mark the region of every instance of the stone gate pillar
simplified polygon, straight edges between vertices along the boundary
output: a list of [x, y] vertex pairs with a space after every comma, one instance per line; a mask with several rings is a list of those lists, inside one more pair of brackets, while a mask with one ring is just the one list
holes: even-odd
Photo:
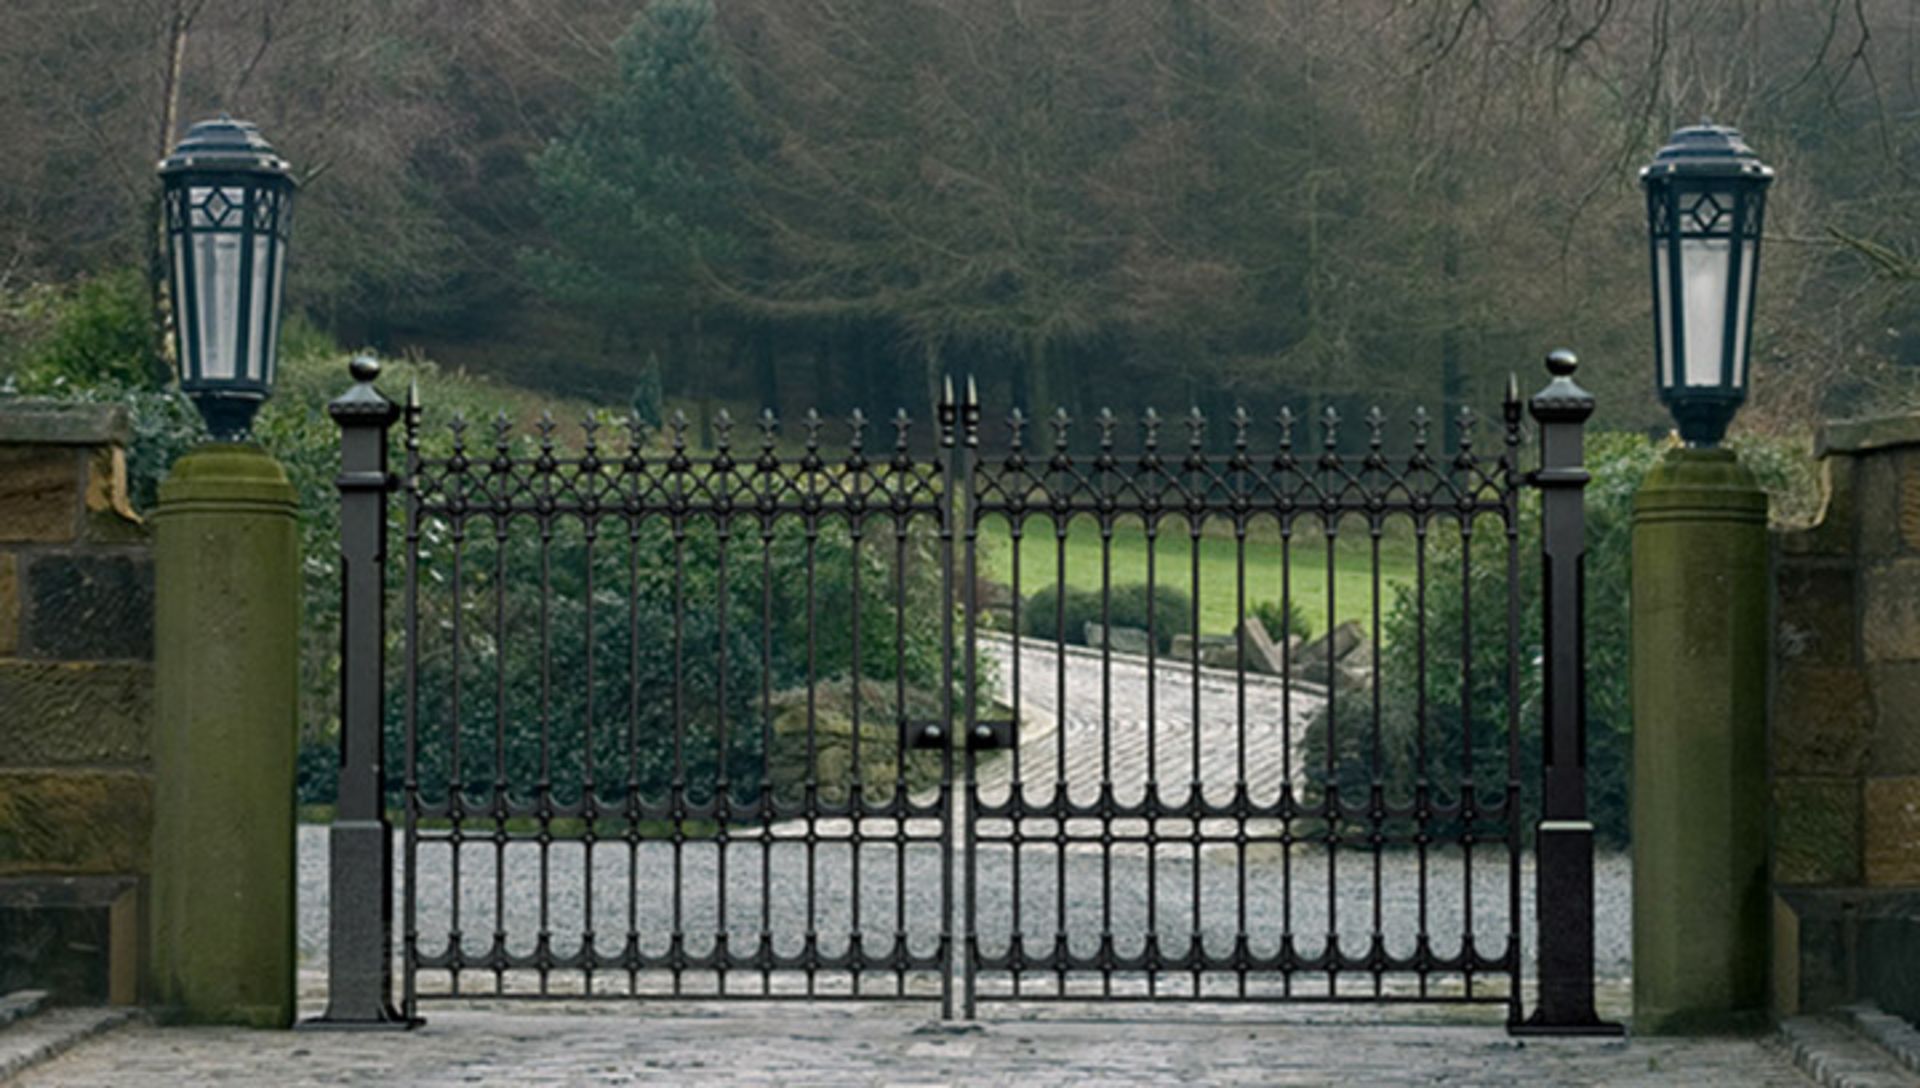
[[1632, 535], [1631, 678], [1634, 743], [1632, 797], [1634, 1030], [1643, 1033], [1705, 1031], [1764, 1026], [1768, 1000], [1767, 747], [1768, 497], [1730, 450], [1674, 449], [1650, 474], [1636, 497]]
[[155, 644], [156, 700], [152, 924], [152, 997], [160, 1015], [178, 1020], [287, 1027], [295, 1012], [295, 891], [294, 844], [299, 564], [295, 492], [280, 465], [257, 445], [212, 443], [181, 457], [162, 486], [155, 520]]

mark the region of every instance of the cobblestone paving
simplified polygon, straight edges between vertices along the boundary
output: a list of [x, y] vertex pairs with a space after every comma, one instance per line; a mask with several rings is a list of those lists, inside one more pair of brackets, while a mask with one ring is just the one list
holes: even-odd
[[951, 1030], [893, 1010], [867, 1008], [671, 1013], [622, 1007], [609, 1012], [517, 1013], [492, 1009], [437, 1013], [426, 1027], [408, 1034], [272, 1033], [224, 1029], [127, 1027], [27, 1073], [18, 1083], [28, 1088], [167, 1085], [518, 1085], [698, 1085], [863, 1086], [1009, 1085], [1021, 1088], [1104, 1085], [1667, 1085], [1805, 1088], [1806, 1082], [1770, 1039], [1515, 1040], [1496, 1027], [1213, 1016], [1203, 1020], [1176, 1011], [1150, 1020], [1005, 1020], [970, 1030]]
[[[1229, 821], [1205, 821], [1198, 846], [1186, 821], [1158, 820], [1164, 841], [1151, 852], [1139, 843], [1052, 845], [1055, 821], [1027, 820], [1018, 861], [1004, 844], [979, 847], [975, 876], [982, 945], [990, 954], [1004, 948], [1017, 922], [1030, 954], [1044, 954], [1063, 927], [1083, 954], [1107, 931], [1120, 955], [1136, 954], [1151, 931], [1172, 956], [1196, 938], [1217, 955], [1228, 953], [1243, 927], [1254, 955], [1270, 955], [1286, 930], [1309, 956], [1335, 933], [1345, 951], [1363, 951], [1377, 916], [1391, 954], [1411, 953], [1422, 913], [1437, 952], [1449, 956], [1471, 931], [1481, 952], [1498, 955], [1509, 930], [1511, 873], [1504, 845], [1475, 848], [1471, 868], [1459, 846], [1382, 854], [1299, 846], [1283, 856], [1275, 827], [1248, 826], [1256, 841], [1243, 846], [1217, 840], [1238, 829]], [[515, 842], [499, 856], [489, 841], [462, 846], [456, 893], [451, 847], [426, 844], [419, 852], [418, 932], [429, 955], [446, 946], [457, 901], [464, 948], [479, 956], [500, 930], [511, 952], [528, 953], [543, 929], [561, 956], [578, 948], [586, 929], [616, 949], [630, 927], [648, 952], [663, 951], [667, 933], [684, 930], [694, 955], [709, 947], [723, 920], [733, 948], [750, 948], [764, 931], [782, 954], [793, 954], [805, 932], [818, 932], [828, 955], [842, 949], [856, 927], [878, 949], [903, 932], [914, 950], [929, 953], [941, 930], [941, 873], [937, 826], [910, 829], [918, 841], [897, 845], [892, 820], [865, 820], [855, 919], [853, 848], [840, 841], [807, 850], [803, 820], [776, 829], [771, 843], [741, 835], [723, 848], [712, 842], [599, 844], [591, 852], [579, 841]], [[1139, 660], [1117, 657], [1104, 677], [1099, 654], [1023, 645], [1019, 700], [1030, 729], [1022, 744], [1021, 779], [1029, 791], [1052, 790], [1063, 735], [1069, 787], [1100, 782], [1103, 751], [1123, 797], [1136, 796], [1147, 770], [1147, 670]], [[1279, 722], [1290, 713], [1295, 732], [1321, 698], [1310, 689], [1288, 692], [1269, 678], [1249, 678], [1245, 711], [1248, 777], [1262, 793], [1277, 794], [1288, 755]], [[1232, 673], [1204, 669], [1200, 677], [1201, 779], [1210, 796], [1226, 796], [1238, 774], [1241, 712]], [[1178, 798], [1192, 767], [1193, 675], [1189, 667], [1164, 662], [1155, 679], [1157, 773]], [[1624, 856], [1602, 856], [1596, 878], [1598, 967], [1604, 976], [1622, 978], [1627, 970], [1630, 876]], [[300, 832], [302, 953], [309, 965], [324, 963], [326, 928], [325, 830], [306, 826]], [[1522, 945], [1531, 946], [1532, 860], [1525, 858], [1518, 873]], [[1002, 685], [1012, 697], [1011, 642], [987, 638], [981, 647], [998, 658]], [[990, 768], [986, 795], [1003, 796], [1013, 773], [1010, 759]], [[1069, 835], [1098, 837], [1096, 821], [1069, 821]], [[1139, 835], [1146, 821], [1116, 821], [1113, 831]], [[1065, 665], [1066, 714], [1059, 714], [1059, 669]], [[823, 836], [845, 836], [850, 829], [819, 821]], [[1005, 834], [1003, 820], [983, 822], [982, 832]], [[905, 985], [926, 987], [932, 978], [909, 978]], [[757, 989], [758, 976], [734, 980]], [[601, 975], [609, 989], [625, 980]]]
[[[1022, 725], [1017, 772], [1028, 796], [1045, 797], [1064, 778], [1075, 798], [1092, 796], [1102, 780], [1114, 783], [1122, 799], [1138, 798], [1149, 779], [1159, 782], [1164, 798], [1179, 804], [1196, 778], [1209, 799], [1230, 800], [1236, 782], [1245, 779], [1251, 796], [1262, 801], [1277, 798], [1288, 769], [1300, 778], [1299, 740], [1309, 718], [1325, 701], [1321, 687], [1305, 684], [1287, 685], [1275, 678], [1250, 673], [1242, 686], [1235, 671], [1202, 667], [1197, 676], [1190, 664], [1162, 657], [1150, 671], [1144, 658], [1113, 654], [1105, 664], [1098, 652], [1072, 647], [1062, 654], [1053, 643], [1022, 640], [1017, 659], [1011, 639], [988, 635], [979, 641], [981, 653], [995, 664], [1002, 700], [1019, 708]], [[982, 769], [979, 788], [987, 800], [1003, 799], [1017, 763], [1005, 758]]]

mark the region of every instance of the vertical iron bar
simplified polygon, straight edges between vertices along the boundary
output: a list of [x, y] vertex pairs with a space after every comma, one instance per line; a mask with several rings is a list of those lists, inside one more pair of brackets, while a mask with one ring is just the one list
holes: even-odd
[[[1024, 977], [1025, 937], [1023, 930], [1020, 878], [1027, 828], [1027, 800], [1016, 724], [1016, 741], [1012, 751], [1012, 782], [1009, 795], [1015, 814], [1010, 880], [1012, 947], [1015, 952], [1011, 989], [1015, 998], [1021, 996]], [[1016, 723], [1020, 716], [1021, 698], [1022, 547], [1024, 518], [1022, 514], [1010, 514], [1008, 519], [1012, 568], [1011, 577], [1011, 611], [1012, 665], [1010, 683], [1010, 697]]]
[[955, 1013], [952, 954], [954, 913], [953, 856], [953, 760], [955, 740], [954, 701], [954, 532], [957, 513], [956, 479], [961, 468], [956, 431], [962, 416], [951, 378], [946, 378], [937, 412], [940, 430], [941, 464], [939, 515], [941, 599], [941, 713], [942, 717], [941, 780], [937, 802], [940, 833], [940, 873], [941, 901], [939, 940], [936, 952], [942, 995], [942, 1018], [951, 1020]]
[[1577, 361], [1571, 352], [1555, 351], [1546, 362], [1554, 380], [1531, 399], [1530, 412], [1540, 428], [1540, 467], [1529, 480], [1542, 494], [1543, 631], [1545, 635], [1543, 688], [1543, 809], [1536, 840], [1539, 994], [1534, 1014], [1515, 1030], [1544, 1034], [1620, 1034], [1622, 1025], [1600, 1021], [1593, 1004], [1593, 827], [1587, 816], [1585, 780], [1584, 537], [1583, 492], [1589, 477], [1583, 465], [1583, 427], [1596, 405], [1593, 397], [1573, 381]]
[[1160, 549], [1160, 513], [1149, 511], [1140, 523], [1140, 533], [1146, 537], [1146, 710], [1146, 915], [1146, 997], [1160, 993], [1160, 814], [1160, 695], [1160, 615], [1157, 610], [1160, 593], [1160, 571], [1156, 554]]
[[[588, 996], [592, 996], [595, 959], [594, 898], [594, 852], [598, 829], [598, 801], [595, 778], [594, 743], [595, 688], [596, 684], [594, 610], [595, 587], [594, 570], [594, 551], [597, 533], [597, 517], [590, 498], [587, 509], [582, 515], [584, 538], [583, 620], [585, 626], [582, 686], [584, 690], [581, 799], [583, 820], [582, 853], [583, 900], [581, 957], [583, 964], [583, 991]], [[596, 488], [592, 431], [588, 430], [586, 460], [582, 466], [582, 488], [593, 496]]]
[[1056, 662], [1055, 725], [1057, 779], [1054, 800], [1056, 923], [1053, 958], [1056, 970], [1056, 989], [1061, 996], [1065, 996], [1070, 948], [1068, 933], [1067, 885], [1068, 871], [1066, 858], [1068, 841], [1066, 814], [1072, 802], [1068, 777], [1067, 748], [1066, 619], [1067, 576], [1066, 557], [1071, 515], [1055, 511], [1052, 516], [1055, 532], [1055, 658]]
[[[626, 744], [627, 764], [624, 803], [625, 834], [628, 858], [627, 883], [627, 916], [623, 955], [626, 961], [630, 996], [638, 994], [639, 954], [639, 936], [637, 911], [639, 878], [638, 863], [643, 808], [639, 785], [638, 752], [640, 691], [639, 666], [640, 521], [637, 502], [630, 491], [627, 518], [628, 553], [628, 656], [627, 665], [629, 694]], [[638, 448], [630, 450], [628, 471], [637, 475]], [[635, 447], [639, 444], [637, 428], [629, 432]], [[628, 486], [637, 488], [637, 481], [629, 481]]]
[[[977, 658], [978, 506], [975, 483], [980, 407], [975, 383], [969, 377], [961, 420], [964, 436], [959, 452], [959, 470], [964, 531], [964, 559], [963, 580], [965, 725], [970, 737], [979, 727], [977, 699], [979, 675]], [[966, 1020], [975, 1018], [980, 910], [977, 892], [976, 810], [978, 795], [976, 756], [970, 743], [966, 745], [964, 758], [965, 792], [963, 840], [965, 875], [965, 916], [963, 962], [963, 1007]]]
[[671, 705], [672, 728], [672, 774], [669, 787], [669, 809], [672, 889], [668, 963], [673, 997], [682, 995], [686, 953], [683, 909], [684, 857], [687, 813], [685, 663], [686, 518], [689, 493], [693, 488], [687, 477], [692, 466], [685, 453], [687, 421], [677, 410], [671, 424], [673, 432], [668, 494], [673, 570], [672, 586], [673, 648]]
[[419, 405], [417, 383], [411, 383], [402, 417], [405, 470], [402, 475], [405, 550], [404, 577], [404, 654], [405, 670], [403, 726], [404, 736], [402, 930], [402, 1014], [410, 1019], [416, 1015], [416, 977], [419, 958], [419, 935], [417, 927], [417, 877], [419, 818], [421, 804], [418, 760], [420, 515], [419, 502]]
[[[1201, 995], [1203, 969], [1205, 965], [1202, 869], [1206, 799], [1203, 780], [1203, 716], [1199, 659], [1202, 536], [1205, 522], [1201, 513], [1203, 492], [1190, 493], [1188, 520], [1190, 556], [1190, 677], [1192, 712], [1190, 732], [1190, 778], [1187, 803], [1190, 813], [1189, 829], [1192, 858], [1190, 877], [1192, 900], [1190, 933], [1186, 955], [1190, 962], [1192, 995], [1197, 998]], [[1196, 425], [1193, 432], [1192, 464], [1199, 464], [1200, 431]], [[1204, 476], [1196, 470], [1190, 478], [1190, 486], [1205, 489]]]
[[494, 889], [494, 926], [488, 959], [494, 972], [495, 994], [503, 993], [507, 952], [505, 893], [505, 855], [510, 804], [505, 741], [508, 712], [506, 679], [507, 645], [507, 543], [511, 521], [508, 511], [512, 484], [508, 423], [503, 413], [495, 422], [495, 457], [490, 466], [494, 493], [495, 568], [494, 572], [495, 666], [494, 776], [491, 801]]
[[[1415, 578], [1416, 610], [1416, 730], [1415, 831], [1418, 872], [1418, 920], [1416, 946], [1420, 994], [1427, 997], [1432, 957], [1429, 909], [1429, 851], [1431, 835], [1431, 787], [1428, 775], [1428, 672], [1427, 555], [1429, 515], [1423, 511], [1415, 515], [1416, 568]], [[1415, 456], [1424, 459], [1424, 450]], [[1418, 441], [1424, 444], [1424, 431]]]
[[369, 358], [356, 359], [351, 370], [356, 384], [327, 407], [341, 431], [341, 471], [335, 482], [341, 496], [341, 741], [338, 804], [329, 832], [330, 944], [327, 1009], [315, 1025], [347, 1027], [410, 1027], [414, 1022], [392, 1006], [392, 840], [384, 808], [384, 635], [387, 492], [394, 486], [387, 469], [388, 431], [399, 409], [375, 388], [380, 366]]
[[[772, 829], [777, 817], [772, 771], [775, 757], [774, 748], [772, 694], [773, 587], [774, 573], [773, 548], [776, 515], [772, 511], [777, 477], [765, 482], [766, 506], [761, 519], [762, 564], [761, 669], [761, 760], [758, 803], [760, 858], [760, 930], [756, 955], [761, 967], [762, 996], [770, 996], [773, 952], [771, 921], [771, 877]], [[770, 449], [765, 463], [770, 471], [772, 465]]]
[[453, 649], [448, 720], [450, 780], [448, 789], [451, 851], [450, 862], [451, 898], [449, 948], [454, 955], [449, 977], [451, 993], [460, 995], [460, 978], [464, 965], [461, 900], [465, 810], [466, 801], [461, 740], [463, 719], [462, 686], [465, 641], [464, 550], [466, 531], [465, 477], [466, 463], [462, 446], [463, 423], [456, 418], [454, 429], [454, 455], [448, 467], [448, 484], [457, 505], [451, 515], [451, 565], [450, 586], [452, 599], [451, 636]]
[[540, 644], [539, 778], [536, 789], [537, 844], [539, 859], [539, 910], [535, 962], [540, 994], [549, 993], [551, 958], [550, 863], [553, 805], [551, 758], [552, 701], [551, 556], [555, 516], [553, 472], [555, 468], [551, 439], [552, 417], [544, 414], [541, 421], [541, 454], [536, 462], [539, 484], [537, 521], [540, 535], [540, 604], [538, 625]]
[[1521, 637], [1519, 499], [1522, 483], [1519, 465], [1523, 409], [1516, 375], [1510, 374], [1503, 406], [1505, 447], [1500, 467], [1500, 487], [1507, 539], [1507, 635], [1506, 718], [1508, 767], [1504, 815], [1508, 850], [1508, 933], [1509, 981], [1508, 1024], [1517, 1024], [1523, 1020], [1520, 864], [1522, 851], [1520, 766], [1519, 762]]

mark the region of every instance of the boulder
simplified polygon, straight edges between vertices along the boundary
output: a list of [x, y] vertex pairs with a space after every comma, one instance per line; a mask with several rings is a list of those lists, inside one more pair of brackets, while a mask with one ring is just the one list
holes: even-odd
[[1356, 621], [1347, 621], [1337, 626], [1325, 635], [1309, 643], [1292, 657], [1296, 670], [1306, 670], [1310, 677], [1317, 671], [1323, 676], [1327, 665], [1330, 646], [1333, 660], [1339, 662], [1365, 642], [1364, 632]]
[[1084, 629], [1086, 645], [1096, 649], [1106, 647], [1114, 652], [1147, 656], [1151, 642], [1150, 634], [1144, 629], [1118, 626], [1106, 628], [1096, 622], [1088, 622]]
[[[846, 801], [855, 775], [852, 716], [853, 690], [847, 678], [823, 680], [814, 688], [811, 740], [813, 753], [811, 768], [808, 761], [809, 725], [807, 689], [798, 688], [776, 693], [772, 699], [773, 748], [769, 776], [782, 797], [797, 796], [810, 774], [824, 797], [836, 802]], [[941, 752], [912, 750], [905, 755], [905, 783], [900, 782], [900, 712], [892, 684], [866, 680], [859, 685], [861, 714], [858, 777], [867, 800], [884, 799], [901, 785], [911, 794], [939, 784], [941, 773]], [[937, 720], [943, 711], [937, 692], [908, 687], [905, 714], [909, 720]]]
[[1284, 671], [1285, 656], [1280, 645], [1276, 643], [1259, 618], [1254, 616], [1246, 616], [1239, 629], [1244, 637], [1247, 655], [1247, 669], [1269, 675], [1281, 675]]

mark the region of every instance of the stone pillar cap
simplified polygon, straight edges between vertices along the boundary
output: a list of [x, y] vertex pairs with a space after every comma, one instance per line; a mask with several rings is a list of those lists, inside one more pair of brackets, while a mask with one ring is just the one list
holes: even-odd
[[1821, 426], [1815, 444], [1815, 457], [1823, 457], [1835, 454], [1851, 454], [1883, 449], [1920, 445], [1920, 414], [1901, 414], [1846, 420], [1829, 421]]
[[62, 445], [95, 446], [111, 444], [124, 445], [131, 439], [131, 427], [126, 410], [118, 405], [33, 397], [0, 399], [0, 445]]

